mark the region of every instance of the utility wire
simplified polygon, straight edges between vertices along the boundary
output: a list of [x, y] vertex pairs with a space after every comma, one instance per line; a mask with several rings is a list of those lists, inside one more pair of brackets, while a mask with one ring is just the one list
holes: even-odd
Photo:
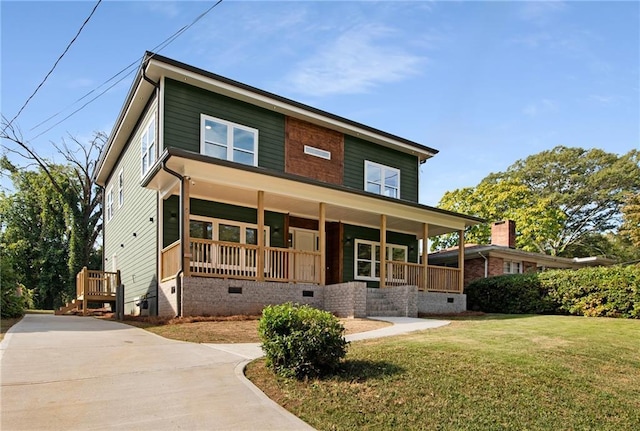
[[58, 64], [68, 51], [73, 43], [74, 43], [86, 25], [94, 14], [97, 8], [103, 0], [98, 0], [88, 17], [85, 20], [74, 37], [68, 44], [65, 49], [55, 62], [53, 66], [49, 71], [44, 78], [25, 102], [18, 112], [5, 126], [2, 131], [4, 133], [9, 126], [13, 123], [44, 84], [55, 69]]
[[[117, 73], [95, 88], [66, 107], [39, 123], [29, 130], [34, 130], [61, 114], [68, 109], [89, 96], [134, 66], [138, 65], [144, 59], [144, 55], [135, 60]], [[224, 0], [219, 0], [198, 16], [189, 24], [184, 26], [163, 41], [159, 44], [152, 48], [152, 52], [158, 53], [165, 48], [220, 4]], [[66, 120], [87, 106], [134, 72], [135, 68], [113, 84], [83, 105], [53, 125], [30, 139], [36, 139], [53, 128]]]

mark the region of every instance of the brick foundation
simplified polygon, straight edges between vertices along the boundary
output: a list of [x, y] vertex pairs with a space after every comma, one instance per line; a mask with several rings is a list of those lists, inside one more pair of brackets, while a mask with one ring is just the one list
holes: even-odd
[[466, 311], [466, 295], [463, 294], [432, 292], [417, 292], [417, 303], [419, 313], [432, 314], [439, 314], [460, 313]]

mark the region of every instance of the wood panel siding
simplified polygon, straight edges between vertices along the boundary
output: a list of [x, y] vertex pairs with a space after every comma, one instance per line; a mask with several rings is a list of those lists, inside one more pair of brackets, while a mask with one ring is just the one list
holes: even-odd
[[342, 223], [336, 222], [329, 222], [326, 224], [327, 228], [327, 237], [326, 241], [327, 245], [327, 255], [326, 262], [328, 268], [326, 274], [326, 285], [342, 283], [343, 277], [343, 235], [342, 233], [343, 227]]
[[[113, 187], [113, 216], [104, 226], [104, 270], [109, 271], [121, 270], [121, 282], [125, 285], [125, 313], [131, 313], [135, 307], [134, 299], [146, 294], [150, 298], [155, 297], [157, 285], [157, 225], [158, 221], [157, 206], [157, 192], [140, 187], [141, 173], [141, 136], [143, 129], [155, 114], [155, 105], [152, 105], [144, 114], [141, 121], [125, 147], [106, 184], [105, 193]], [[118, 200], [118, 174], [122, 168], [124, 183], [124, 203], [120, 208]], [[150, 300], [150, 305], [156, 302]], [[116, 263], [114, 268], [114, 255]]]
[[[343, 282], [354, 281], [354, 268], [355, 262], [354, 250], [355, 240], [358, 239], [379, 242], [380, 239], [379, 230], [365, 227], [343, 224]], [[397, 232], [387, 231], [387, 244], [404, 245], [408, 247], [408, 262], [414, 263], [418, 263], [418, 239], [412, 235]], [[379, 287], [379, 282], [367, 281], [368, 287]]]
[[[303, 176], [329, 183], [343, 185], [344, 156], [344, 141], [342, 133], [287, 116], [286, 121], [285, 148], [285, 172]], [[309, 146], [329, 153], [330, 159], [320, 157], [305, 153], [305, 146]]]
[[164, 92], [164, 147], [174, 147], [198, 153], [200, 152], [200, 129], [201, 113], [259, 130], [258, 151], [258, 166], [284, 172], [285, 115], [284, 115], [193, 86], [166, 78]]
[[364, 178], [365, 160], [367, 160], [387, 166], [399, 169], [401, 171], [400, 180], [400, 195], [402, 199], [414, 202], [418, 202], [418, 161], [417, 157], [372, 143], [366, 141], [349, 135], [345, 135], [344, 140], [344, 185], [350, 187], [360, 190], [364, 190]]

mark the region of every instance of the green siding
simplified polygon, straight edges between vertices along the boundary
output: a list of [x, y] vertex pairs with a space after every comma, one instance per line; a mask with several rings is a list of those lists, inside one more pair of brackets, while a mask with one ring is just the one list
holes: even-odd
[[[357, 239], [379, 242], [380, 237], [379, 230], [370, 228], [344, 224], [344, 231], [343, 264], [343, 282], [354, 281], [354, 270], [355, 252], [354, 247], [356, 238]], [[414, 235], [405, 234], [396, 232], [387, 231], [387, 243], [399, 245], [404, 245], [408, 247], [408, 261], [414, 263], [418, 263], [418, 249], [419, 245], [418, 240]], [[379, 287], [379, 282], [366, 281], [369, 287]]]
[[418, 202], [418, 161], [417, 157], [372, 143], [366, 141], [349, 135], [345, 135], [344, 185], [350, 187], [362, 190], [364, 189], [364, 170], [365, 160], [396, 168], [401, 171], [400, 180], [401, 180], [400, 189], [401, 199], [414, 202]]
[[209, 115], [259, 130], [258, 161], [259, 166], [284, 172], [285, 119], [284, 115], [193, 86], [166, 78], [164, 96], [164, 147], [175, 147], [194, 152], [200, 153], [200, 122], [201, 114]]
[[[146, 295], [150, 298], [155, 298], [157, 285], [157, 192], [140, 187], [141, 176], [140, 139], [141, 129], [138, 128], [125, 148], [108, 181], [105, 190], [105, 194], [113, 187], [114, 210], [112, 219], [104, 224], [104, 270], [113, 271], [114, 254], [117, 262], [117, 269], [121, 271], [122, 282], [125, 286], [125, 313], [130, 313], [134, 307], [134, 298]], [[124, 176], [124, 205], [118, 208], [118, 174], [122, 168]], [[140, 126], [145, 127], [154, 112], [146, 112]], [[149, 302], [153, 309], [148, 310], [155, 314], [155, 299]]]
[[[208, 201], [193, 198], [190, 200], [191, 210], [191, 214], [207, 217], [230, 220], [246, 223], [257, 224], [257, 210], [253, 208], [242, 207], [218, 202]], [[172, 218], [171, 213], [179, 214], [179, 200], [177, 196], [171, 196], [164, 203], [163, 215], [164, 213], [163, 244], [164, 248], [179, 239], [179, 222], [178, 217]], [[274, 247], [285, 247], [284, 237], [282, 233], [285, 220], [285, 215], [278, 213], [265, 211], [265, 225], [270, 226], [270, 245]]]

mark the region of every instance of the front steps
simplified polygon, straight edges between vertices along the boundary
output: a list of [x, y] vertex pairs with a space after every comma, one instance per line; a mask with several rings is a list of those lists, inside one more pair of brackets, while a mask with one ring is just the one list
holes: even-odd
[[406, 317], [406, 311], [398, 309], [385, 294], [385, 292], [378, 289], [368, 289], [366, 305], [367, 316], [392, 317]]

